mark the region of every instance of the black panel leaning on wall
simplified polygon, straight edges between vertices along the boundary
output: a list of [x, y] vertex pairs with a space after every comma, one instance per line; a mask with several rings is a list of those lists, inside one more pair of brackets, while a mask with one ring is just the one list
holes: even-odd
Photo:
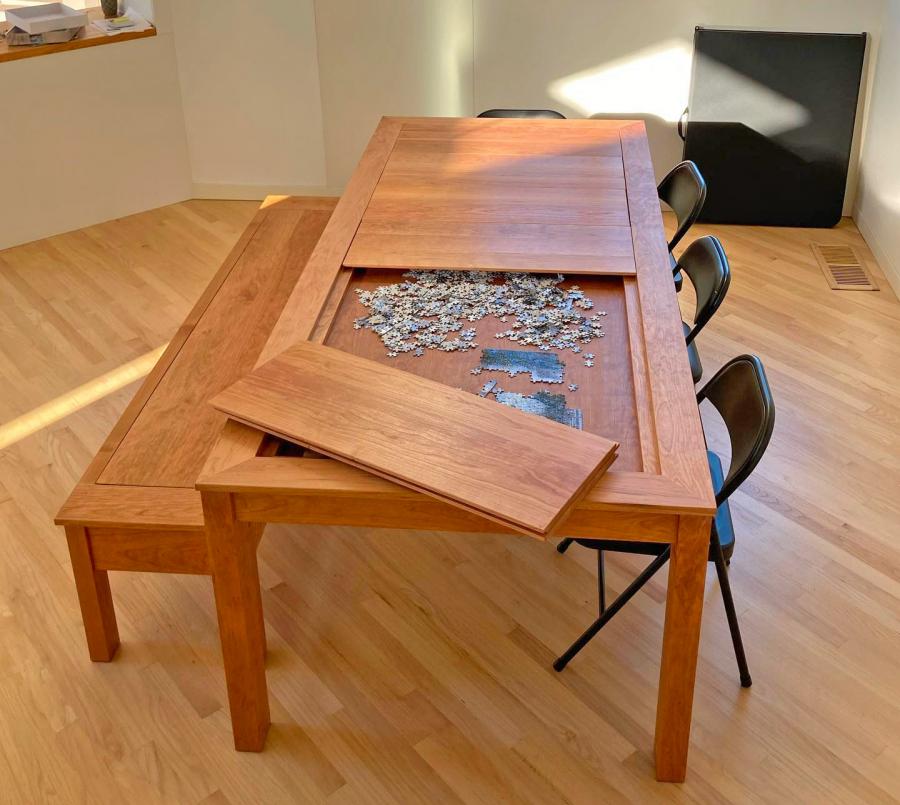
[[794, 33], [719, 29], [698, 27], [695, 31], [691, 89], [684, 144], [684, 158], [696, 161], [708, 184], [708, 196], [699, 220], [720, 223], [822, 227], [834, 226], [841, 218], [867, 39], [867, 34]]

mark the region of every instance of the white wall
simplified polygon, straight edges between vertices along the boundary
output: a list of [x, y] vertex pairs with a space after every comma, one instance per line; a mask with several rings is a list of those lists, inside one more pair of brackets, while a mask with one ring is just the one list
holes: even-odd
[[[859, 0], [849, 3], [809, 0], [684, 0], [678, 3], [643, 0], [399, 0], [268, 0], [243, 28], [240, 20], [250, 17], [242, 0], [174, 0], [177, 49], [195, 183], [212, 194], [262, 197], [267, 186], [274, 190], [321, 183], [339, 191], [350, 175], [380, 115], [470, 115], [492, 106], [552, 107], [572, 116], [609, 115], [646, 118], [654, 157], [660, 175], [681, 156], [674, 120], [687, 102], [693, 28], [696, 24], [821, 31], [868, 31], [875, 34], [874, 53], [885, 0]], [[854, 146], [846, 209], [853, 199], [858, 136]], [[250, 46], [242, 42], [251, 26], [261, 42]]]
[[[660, 175], [681, 157], [681, 143], [675, 132], [675, 121], [688, 100], [693, 29], [697, 25], [830, 32], [878, 32], [885, 0], [856, 0], [852, 2], [822, 2], [818, 0], [683, 0], [674, 3], [655, 0], [632, 0], [628, 2], [578, 0], [475, 0], [475, 108], [479, 110], [497, 106], [550, 107], [572, 117], [611, 114], [646, 119], [654, 161]], [[850, 211], [855, 184], [855, 171], [851, 171], [846, 208]], [[857, 150], [861, 128], [857, 122]]]
[[260, 198], [271, 192], [340, 193], [381, 115], [469, 115], [472, 109], [472, 0], [268, 0], [263, 4], [237, 0], [172, 0], [178, 65], [195, 195], [211, 197]]
[[267, 0], [264, 4], [235, 0], [171, 0], [178, 67], [195, 195], [261, 197], [268, 192], [317, 192], [326, 184], [325, 163], [313, 0]]
[[888, 0], [882, 29], [881, 44], [874, 72], [874, 82], [866, 136], [861, 158], [859, 191], [855, 219], [863, 235], [898, 294], [900, 294], [900, 0]]
[[318, 44], [327, 173], [329, 184], [345, 184], [381, 115], [470, 116], [472, 108], [472, 0], [316, 0], [316, 27]]
[[0, 153], [3, 157], [0, 178], [0, 249], [13, 245], [182, 200], [190, 196], [189, 167], [171, 31], [161, 30], [156, 37], [9, 62], [0, 64], [3, 91], [0, 118]]

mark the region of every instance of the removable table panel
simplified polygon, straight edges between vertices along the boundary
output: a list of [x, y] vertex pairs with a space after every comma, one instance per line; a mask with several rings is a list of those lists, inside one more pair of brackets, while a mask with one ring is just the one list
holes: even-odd
[[618, 126], [599, 121], [460, 119], [452, 122], [404, 121], [344, 262], [345, 266], [383, 268], [448, 268], [629, 275], [635, 271], [623, 156]]
[[216, 396], [211, 404], [238, 420], [470, 511], [540, 539], [548, 536], [615, 458], [616, 442], [495, 403], [455, 388], [317, 344], [302, 341]]

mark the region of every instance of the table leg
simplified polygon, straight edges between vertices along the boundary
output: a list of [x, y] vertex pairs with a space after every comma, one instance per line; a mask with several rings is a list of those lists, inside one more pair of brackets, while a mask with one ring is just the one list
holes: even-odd
[[681, 782], [685, 779], [689, 742], [694, 688], [704, 594], [704, 586], [710, 535], [710, 517], [680, 517], [677, 539], [672, 546], [669, 574], [655, 734], [655, 752], [656, 776], [659, 781]]
[[256, 552], [262, 525], [239, 522], [235, 519], [232, 495], [220, 492], [202, 492], [202, 498], [210, 560], [231, 716], [235, 749], [242, 751], [262, 751], [270, 720], [265, 668], [265, 633]]
[[87, 530], [79, 526], [66, 526], [65, 530], [90, 658], [96, 662], [108, 662], [112, 660], [119, 645], [119, 638], [115, 614], [107, 572], [96, 570], [93, 565]]

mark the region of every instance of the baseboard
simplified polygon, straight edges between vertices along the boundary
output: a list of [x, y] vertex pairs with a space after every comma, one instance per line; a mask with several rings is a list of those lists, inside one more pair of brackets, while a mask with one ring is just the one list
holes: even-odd
[[888, 256], [863, 217], [854, 217], [853, 219], [857, 227], [876, 259], [881, 269], [898, 298], [900, 298], [900, 269]]
[[323, 186], [279, 185], [253, 185], [210, 183], [192, 183], [192, 197], [199, 199], [248, 200], [261, 200], [270, 195], [327, 196], [340, 196], [344, 188]]

